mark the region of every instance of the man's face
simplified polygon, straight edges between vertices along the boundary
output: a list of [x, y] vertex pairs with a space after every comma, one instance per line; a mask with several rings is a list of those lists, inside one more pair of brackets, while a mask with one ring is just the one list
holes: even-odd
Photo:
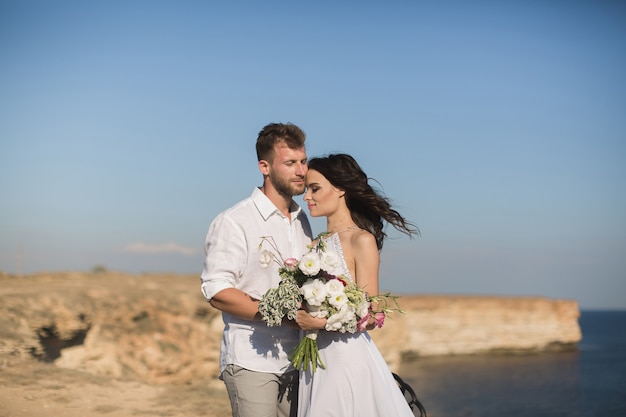
[[295, 149], [291, 149], [284, 143], [277, 143], [274, 149], [274, 158], [272, 162], [269, 166], [270, 167], [268, 175], [271, 183], [276, 190], [281, 194], [290, 197], [303, 194], [305, 190], [305, 177], [308, 169], [307, 164], [307, 157], [305, 148]]

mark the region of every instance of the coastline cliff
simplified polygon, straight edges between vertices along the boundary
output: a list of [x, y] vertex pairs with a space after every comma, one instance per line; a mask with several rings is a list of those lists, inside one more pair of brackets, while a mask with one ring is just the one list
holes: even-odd
[[479, 354], [525, 354], [546, 351], [575, 349], [582, 336], [578, 321], [580, 314], [578, 303], [573, 300], [564, 300], [535, 297], [418, 295], [399, 298], [399, 303], [406, 313], [389, 315], [381, 332], [372, 332], [372, 336], [390, 364], [397, 367], [404, 360], [411, 360], [421, 356]]
[[[119, 378], [129, 378], [153, 384], [182, 383], [200, 379], [216, 379], [222, 323], [220, 314], [206, 303], [199, 290], [200, 279], [194, 275], [159, 274], [137, 275], [104, 272], [100, 273], [64, 273], [36, 274], [19, 277], [0, 273], [0, 355], [4, 363], [35, 358], [61, 367]], [[558, 349], [575, 349], [582, 336], [578, 322], [579, 312], [577, 301], [548, 299], [539, 297], [502, 297], [406, 295], [398, 299], [405, 314], [392, 313], [382, 329], [370, 333], [392, 369], [396, 371], [402, 362], [423, 356], [498, 353], [516, 354]]]

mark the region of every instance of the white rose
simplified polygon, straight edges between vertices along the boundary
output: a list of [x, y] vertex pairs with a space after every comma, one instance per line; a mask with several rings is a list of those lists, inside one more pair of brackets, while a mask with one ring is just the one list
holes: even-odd
[[326, 286], [327, 292], [331, 294], [340, 293], [344, 293], [344, 285], [340, 280], [336, 279], [331, 279], [326, 282]]
[[328, 253], [326, 252], [322, 252], [320, 258], [321, 264], [321, 268], [327, 272], [333, 274], [338, 270], [341, 265], [341, 261], [338, 255], [332, 252]]
[[326, 287], [321, 280], [317, 279], [308, 279], [302, 286], [300, 291], [307, 303], [312, 306], [320, 306], [325, 299], [327, 295]]
[[340, 331], [344, 325], [354, 320], [355, 316], [353, 309], [346, 305], [344, 305], [338, 312], [328, 318], [326, 325], [326, 330], [331, 331]]
[[344, 310], [344, 323], [347, 323], [356, 320], [356, 316], [355, 309], [349, 305], [347, 305], [341, 310]]
[[357, 315], [361, 318], [366, 316], [369, 311], [370, 303], [366, 300], [362, 300], [357, 307], [356, 312], [357, 310]]
[[328, 300], [330, 304], [338, 309], [342, 309], [348, 302], [348, 298], [346, 294], [343, 292], [329, 292], [328, 296]]
[[303, 256], [299, 263], [299, 267], [301, 271], [305, 274], [309, 276], [314, 276], [319, 273], [321, 266], [320, 258], [315, 252], [310, 252], [304, 256]]
[[326, 322], [325, 329], [328, 331], [337, 331], [342, 328], [342, 323], [341, 312], [339, 312], [333, 315], [331, 315], [327, 320], [327, 324]]

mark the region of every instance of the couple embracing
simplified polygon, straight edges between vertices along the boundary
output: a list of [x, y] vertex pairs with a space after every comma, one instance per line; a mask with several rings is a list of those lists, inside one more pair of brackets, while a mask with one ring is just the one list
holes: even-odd
[[[368, 417], [403, 416], [412, 417], [413, 413], [385, 361], [367, 332], [379, 326], [384, 317], [369, 315], [354, 333], [328, 330], [328, 318], [313, 315], [304, 308], [298, 310], [292, 319], [285, 318], [279, 326], [268, 326], [259, 313], [259, 302], [267, 291], [278, 286], [281, 279], [278, 264], [264, 265], [259, 260], [259, 245], [263, 237], [270, 237], [276, 250], [287, 258], [300, 259], [309, 252], [312, 245], [321, 245], [339, 259], [338, 269], [342, 276], [373, 296], [379, 292], [379, 255], [385, 236], [384, 228], [386, 223], [409, 235], [418, 233], [417, 229], [390, 206], [389, 200], [372, 188], [365, 173], [350, 155], [333, 154], [308, 160], [305, 145], [305, 133], [294, 124], [271, 123], [261, 129], [256, 142], [258, 166], [263, 176], [263, 185], [253, 190], [252, 195], [219, 214], [210, 225], [205, 242], [206, 255], [201, 280], [201, 290], [211, 305], [221, 311], [225, 325], [220, 349], [220, 377], [227, 389], [234, 417]], [[298, 344], [303, 331], [316, 331], [321, 368], [295, 369], [288, 357]], [[327, 220], [327, 232], [314, 239], [307, 216], [292, 198], [302, 194], [312, 217], [324, 216]]]

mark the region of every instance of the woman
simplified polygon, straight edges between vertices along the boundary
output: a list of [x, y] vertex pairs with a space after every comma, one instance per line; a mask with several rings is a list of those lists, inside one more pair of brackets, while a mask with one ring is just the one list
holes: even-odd
[[[389, 205], [389, 201], [370, 186], [366, 175], [351, 156], [344, 154], [335, 154], [310, 160], [306, 181], [307, 190], [304, 199], [313, 217], [327, 216], [327, 234], [323, 237], [327, 251], [335, 251], [343, 261], [343, 273], [371, 295], [378, 295], [379, 254], [385, 237], [384, 221], [410, 236], [420, 232]], [[414, 416], [385, 361], [367, 332], [349, 333], [325, 331], [326, 319], [313, 317], [304, 310], [299, 310], [296, 320], [302, 330], [318, 330], [317, 342], [324, 369], [301, 371], [298, 412], [298, 417], [315, 417], [326, 416], [357, 417]], [[371, 318], [366, 330], [373, 330], [376, 324]]]

